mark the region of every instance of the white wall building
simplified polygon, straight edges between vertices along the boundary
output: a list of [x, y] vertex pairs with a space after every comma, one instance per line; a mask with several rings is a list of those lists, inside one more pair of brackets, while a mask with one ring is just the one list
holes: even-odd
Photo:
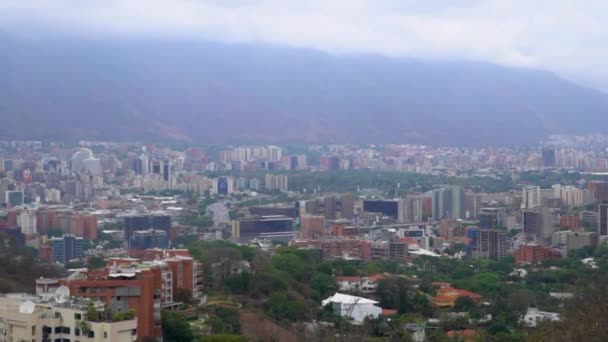
[[559, 321], [561, 318], [559, 313], [555, 313], [551, 312], [541, 311], [536, 308], [528, 308], [527, 312], [521, 320], [524, 325], [531, 327], [535, 327], [543, 321], [547, 320], [548, 321]]
[[361, 324], [366, 317], [376, 318], [381, 314], [382, 309], [375, 305], [379, 302], [370, 299], [338, 293], [336, 293], [321, 302], [323, 306], [330, 304], [332, 305], [334, 313], [348, 319], [352, 320], [354, 324]]

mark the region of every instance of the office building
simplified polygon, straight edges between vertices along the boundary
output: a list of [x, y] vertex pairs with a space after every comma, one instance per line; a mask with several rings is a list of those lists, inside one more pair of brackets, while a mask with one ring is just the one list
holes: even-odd
[[232, 194], [234, 191], [234, 179], [231, 177], [220, 177], [218, 178], [213, 180], [212, 184], [211, 193], [215, 195], [221, 195], [226, 196]]
[[458, 186], [445, 187], [447, 188], [436, 189], [432, 191], [432, 205], [433, 219], [438, 220], [444, 218], [452, 218], [459, 219], [464, 217], [465, 206], [464, 199], [464, 192], [462, 188]]
[[533, 209], [540, 206], [545, 205], [545, 202], [560, 198], [556, 196], [556, 191], [554, 188], [548, 189], [542, 189], [537, 186], [527, 186], [522, 189], [522, 198], [521, 209]]
[[385, 216], [391, 217], [397, 220], [399, 217], [399, 213], [400, 201], [398, 200], [369, 199], [371, 200], [363, 200], [363, 210], [366, 212], [375, 213], [379, 213]]
[[552, 210], [544, 205], [531, 210], [525, 210], [522, 212], [523, 228], [523, 233], [534, 235], [542, 245], [547, 246], [550, 244], [552, 235], [554, 230], [555, 220], [555, 216]]
[[[129, 249], [141, 251], [142, 250], [154, 248], [162, 248], [164, 249], [169, 247], [169, 237], [166, 231], [162, 230], [154, 229], [149, 229], [147, 230], [142, 230], [134, 231], [129, 242]], [[137, 253], [136, 251], [131, 253]]]
[[334, 196], [325, 196], [323, 201], [323, 205], [325, 218], [327, 220], [335, 220], [336, 218], [336, 207], [337, 209], [336, 201], [336, 197]]
[[340, 217], [343, 219], [352, 220], [354, 216], [354, 195], [349, 193], [350, 194], [343, 194], [340, 198]]
[[23, 191], [5, 191], [5, 203], [10, 207], [22, 206], [24, 203], [24, 196]]
[[65, 265], [72, 260], [78, 260], [84, 258], [84, 242], [82, 238], [69, 234], [65, 234], [61, 237], [51, 238], [50, 242], [52, 247], [53, 262], [58, 263]]
[[294, 205], [268, 205], [266, 206], [254, 206], [248, 207], [249, 213], [253, 216], [264, 216], [281, 215], [289, 217], [295, 219], [299, 216], [299, 212], [298, 208]]
[[131, 239], [135, 231], [143, 231], [151, 229], [164, 231], [169, 237], [171, 226], [171, 217], [163, 214], [149, 214], [145, 215], [129, 215], [123, 216], [124, 237], [127, 244], [127, 248], [130, 248]]
[[479, 225], [481, 228], [488, 229], [493, 229], [497, 228], [501, 226], [506, 226], [507, 215], [505, 209], [500, 207], [487, 207], [485, 208], [481, 208], [478, 215]]
[[405, 198], [400, 200], [398, 214], [398, 222], [405, 223], [418, 223], [423, 221], [423, 205], [424, 197], [417, 195], [410, 195]]
[[271, 216], [252, 216], [240, 218], [233, 222], [232, 233], [232, 238], [252, 238], [257, 236], [290, 235], [293, 231], [293, 219], [285, 216], [275, 215]]
[[541, 156], [543, 164], [544, 167], [551, 168], [556, 166], [556, 149], [551, 147], [543, 147], [541, 150]]
[[590, 181], [588, 184], [588, 189], [593, 193], [594, 197], [595, 200], [599, 202], [608, 202], [608, 182], [604, 181]]
[[322, 215], [318, 215], [304, 214], [301, 218], [301, 238], [306, 239], [317, 239], [325, 235], [325, 217]]
[[482, 198], [481, 194], [479, 194], [468, 191], [464, 193], [464, 217], [462, 218], [469, 219], [476, 219], [479, 212], [482, 206]]
[[598, 233], [600, 237], [608, 236], [608, 204], [599, 204], [598, 207], [597, 219], [598, 225]]
[[170, 160], [160, 159], [150, 159], [149, 173], [154, 174], [160, 175], [162, 179], [166, 182], [168, 182], [170, 178], [171, 174], [171, 165], [169, 161]]

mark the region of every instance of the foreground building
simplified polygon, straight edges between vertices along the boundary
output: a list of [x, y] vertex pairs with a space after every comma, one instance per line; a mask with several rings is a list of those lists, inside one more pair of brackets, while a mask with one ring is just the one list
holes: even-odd
[[[0, 341], [102, 341], [131, 342], [137, 340], [137, 318], [131, 313], [126, 313], [104, 317], [101, 313], [104, 309], [103, 305], [86, 300], [75, 300], [69, 299], [61, 304], [55, 301], [46, 301], [38, 297], [23, 295], [0, 297]], [[96, 313], [95, 317], [90, 317], [89, 311], [91, 307], [95, 309]]]

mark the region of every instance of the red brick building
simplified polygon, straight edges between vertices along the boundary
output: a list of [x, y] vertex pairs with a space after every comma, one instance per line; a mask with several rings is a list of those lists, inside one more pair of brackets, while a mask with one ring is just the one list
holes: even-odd
[[158, 338], [162, 336], [161, 321], [161, 273], [159, 267], [152, 267], [147, 269], [131, 269], [131, 273], [124, 269], [118, 269], [114, 271], [108, 268], [98, 271], [90, 270], [70, 279], [64, 279], [60, 282], [69, 288], [71, 296], [97, 299], [107, 304], [111, 310], [118, 311], [135, 310], [137, 317], [137, 337], [151, 337]]
[[555, 260], [561, 258], [561, 253], [550, 248], [536, 245], [520, 245], [514, 256], [517, 263], [528, 263], [541, 262], [545, 260]]
[[576, 230], [581, 228], [581, 221], [579, 216], [577, 215], [564, 215], [560, 216], [560, 227], [569, 229], [574, 230]]

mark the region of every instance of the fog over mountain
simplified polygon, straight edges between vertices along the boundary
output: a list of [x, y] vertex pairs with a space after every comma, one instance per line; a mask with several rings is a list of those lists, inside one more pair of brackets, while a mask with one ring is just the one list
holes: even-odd
[[199, 143], [296, 142], [430, 143], [439, 144], [486, 145], [534, 143], [551, 133], [578, 133], [607, 132], [608, 96], [601, 92], [574, 84], [545, 71], [511, 68], [481, 62], [435, 61], [384, 57], [372, 55], [331, 55], [311, 50], [256, 44], [228, 44], [184, 40], [136, 39], [58, 39], [31, 40], [0, 35], [0, 119], [0, 136], [4, 139], [62, 139], [187, 140]]

